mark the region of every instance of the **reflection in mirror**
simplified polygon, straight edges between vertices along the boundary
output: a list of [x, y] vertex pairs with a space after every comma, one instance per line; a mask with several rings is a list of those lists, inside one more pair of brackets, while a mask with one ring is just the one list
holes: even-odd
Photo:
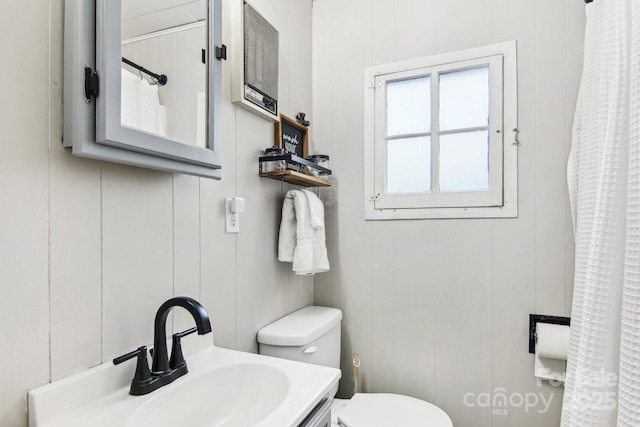
[[[203, 53], [207, 46], [207, 0], [122, 0], [122, 28], [121, 33], [123, 62], [121, 73], [121, 125], [187, 144], [207, 148], [207, 70]], [[158, 81], [157, 75], [165, 75], [167, 79], [166, 85]]]

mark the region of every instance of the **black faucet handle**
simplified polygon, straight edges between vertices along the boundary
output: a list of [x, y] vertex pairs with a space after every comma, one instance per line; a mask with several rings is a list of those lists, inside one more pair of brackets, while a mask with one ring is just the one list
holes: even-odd
[[133, 351], [113, 359], [113, 365], [117, 365], [132, 358], [138, 356], [143, 350], [146, 354], [147, 347], [146, 346], [142, 346], [137, 349]]
[[186, 363], [182, 352], [181, 343], [181, 338], [196, 332], [198, 328], [194, 327], [187, 330], [173, 334], [172, 339], [172, 350], [170, 359], [169, 364], [171, 369], [175, 369], [183, 367], [186, 369]]
[[131, 352], [113, 359], [114, 365], [117, 365], [125, 361], [137, 356], [137, 362], [135, 374], [132, 380], [130, 393], [135, 395], [140, 393], [136, 392], [140, 387], [152, 381], [153, 377], [149, 368], [147, 356], [147, 346], [142, 346]]

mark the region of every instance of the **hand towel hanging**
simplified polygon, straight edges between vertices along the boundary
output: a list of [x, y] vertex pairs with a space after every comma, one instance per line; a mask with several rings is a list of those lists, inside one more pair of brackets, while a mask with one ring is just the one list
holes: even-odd
[[282, 218], [279, 237], [278, 259], [283, 262], [293, 262], [293, 271], [300, 275], [306, 275], [329, 271], [329, 263], [327, 255], [324, 219], [324, 207], [321, 201], [314, 193], [307, 190], [291, 190], [286, 194], [283, 204]]

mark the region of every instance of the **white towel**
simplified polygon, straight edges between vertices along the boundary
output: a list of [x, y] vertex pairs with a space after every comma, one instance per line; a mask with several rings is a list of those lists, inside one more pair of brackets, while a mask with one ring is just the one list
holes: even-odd
[[278, 259], [283, 262], [293, 262], [293, 272], [302, 275], [306, 275], [329, 271], [329, 264], [326, 247], [324, 220], [324, 208], [321, 201], [314, 193], [307, 190], [290, 190], [286, 195], [283, 205], [282, 218], [279, 236]]
[[308, 190], [302, 190], [306, 197], [309, 209], [311, 221], [311, 224], [314, 229], [319, 228], [324, 228], [324, 207], [320, 199], [312, 192]]
[[294, 207], [293, 192], [294, 190], [287, 192], [287, 193], [283, 203], [281, 225], [280, 224], [278, 251], [278, 259], [282, 262], [293, 262], [293, 258], [296, 242], [296, 213]]

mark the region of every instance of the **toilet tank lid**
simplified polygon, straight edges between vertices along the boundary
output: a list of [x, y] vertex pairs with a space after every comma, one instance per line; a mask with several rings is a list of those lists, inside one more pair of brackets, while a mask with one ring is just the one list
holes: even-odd
[[342, 318], [342, 314], [341, 310], [334, 308], [318, 306], [307, 306], [288, 315], [261, 329], [258, 333], [258, 343], [277, 346], [300, 346], [309, 344], [328, 332], [334, 327], [339, 324]]

